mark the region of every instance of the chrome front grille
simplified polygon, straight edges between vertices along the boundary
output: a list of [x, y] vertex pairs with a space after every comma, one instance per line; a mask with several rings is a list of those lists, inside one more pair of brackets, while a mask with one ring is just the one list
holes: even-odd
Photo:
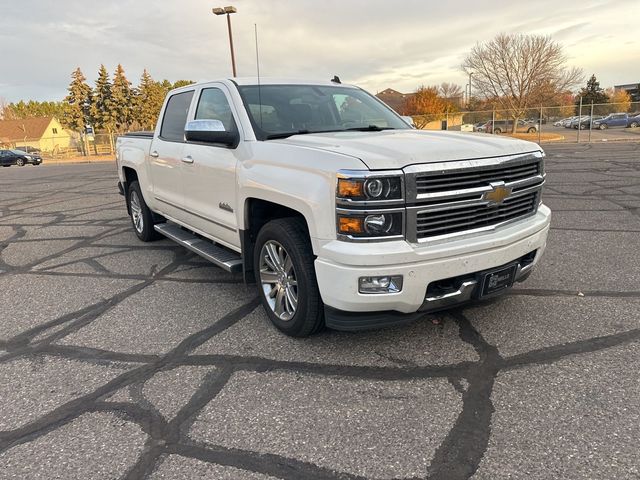
[[538, 202], [538, 193], [534, 191], [523, 195], [506, 199], [502, 204], [493, 206], [485, 205], [475, 205], [439, 211], [429, 211], [418, 213], [416, 225], [416, 235], [418, 240], [428, 237], [451, 234], [493, 225], [518, 218], [535, 212]]
[[[407, 212], [406, 235], [409, 242], [425, 242], [485, 230], [492, 230], [503, 224], [534, 214], [537, 210], [544, 181], [543, 161], [541, 152], [507, 157], [438, 163], [412, 166], [405, 169]], [[502, 186], [511, 192], [503, 201], [497, 203], [489, 199], [491, 192]]]
[[427, 175], [417, 175], [415, 179], [417, 193], [419, 194], [480, 187], [492, 182], [503, 181], [506, 183], [520, 180], [535, 176], [541, 173], [541, 161], [513, 166], [505, 165], [485, 170], [468, 171], [470, 170], [453, 171], [441, 174]]

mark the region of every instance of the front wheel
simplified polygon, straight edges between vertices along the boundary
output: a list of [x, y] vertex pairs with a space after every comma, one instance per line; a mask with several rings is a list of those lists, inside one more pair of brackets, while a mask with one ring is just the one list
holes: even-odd
[[498, 128], [494, 130], [495, 135], [496, 134], [500, 134], [502, 133], [501, 129]]
[[21, 167], [25, 165], [25, 163], [24, 159], [20, 158], [19, 157], [16, 161], [16, 165]]
[[129, 185], [127, 193], [127, 200], [129, 205], [131, 221], [135, 232], [138, 238], [144, 242], [148, 242], [156, 239], [161, 236], [155, 231], [154, 226], [153, 214], [146, 204], [142, 195], [139, 183], [135, 181]]
[[256, 283], [263, 306], [271, 322], [286, 335], [297, 337], [304, 337], [319, 331], [324, 325], [324, 313], [316, 278], [314, 266], [314, 259], [310, 241], [303, 221], [296, 218], [275, 219], [262, 227], [257, 237], [254, 252], [254, 266]]
[[599, 127], [600, 130], [606, 130], [608, 128], [606, 124], [601, 124]]
[[536, 131], [537, 130], [533, 127], [531, 127], [526, 131], [529, 133], [535, 133]]
[[637, 128], [639, 125], [639, 123], [637, 122], [633, 122], [628, 126], [631, 128]]

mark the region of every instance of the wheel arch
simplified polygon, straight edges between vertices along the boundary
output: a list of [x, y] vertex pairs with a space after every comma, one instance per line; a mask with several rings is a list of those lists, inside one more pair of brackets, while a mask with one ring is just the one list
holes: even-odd
[[309, 221], [305, 215], [297, 209], [282, 204], [259, 198], [253, 197], [249, 197], [244, 200], [243, 217], [243, 227], [240, 231], [240, 237], [243, 260], [243, 275], [246, 283], [254, 283], [254, 276], [253, 253], [257, 236], [260, 229], [270, 221], [277, 219], [288, 218], [299, 218], [303, 223], [312, 245], [313, 246], [309, 225]]

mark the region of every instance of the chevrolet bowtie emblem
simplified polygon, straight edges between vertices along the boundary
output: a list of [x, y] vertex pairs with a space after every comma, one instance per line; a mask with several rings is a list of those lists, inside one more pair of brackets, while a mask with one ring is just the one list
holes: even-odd
[[490, 184], [493, 190], [483, 193], [482, 199], [496, 205], [501, 204], [505, 199], [511, 195], [512, 191], [512, 187], [505, 187], [503, 182], [499, 183], [494, 183]]

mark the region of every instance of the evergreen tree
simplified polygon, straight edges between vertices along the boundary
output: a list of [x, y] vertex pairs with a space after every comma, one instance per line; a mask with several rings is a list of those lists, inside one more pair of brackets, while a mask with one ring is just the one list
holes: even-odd
[[[582, 100], [582, 106], [593, 104], [603, 104], [609, 102], [609, 97], [601, 87], [599, 82], [597, 80], [595, 74], [592, 74], [585, 87], [582, 88], [577, 97], [575, 102], [576, 108], [576, 114], [579, 114], [580, 97]], [[600, 114], [602, 109], [607, 107], [602, 106], [594, 107], [594, 113]], [[582, 115], [588, 114], [583, 110]]]
[[68, 95], [64, 98], [65, 104], [64, 113], [61, 119], [61, 123], [66, 127], [77, 132], [83, 132], [85, 127], [88, 123], [91, 103], [91, 88], [86, 82], [86, 78], [79, 67], [71, 74], [72, 80], [68, 88]]
[[133, 121], [134, 99], [134, 92], [132, 89], [131, 84], [126, 77], [122, 65], [118, 64], [114, 77], [111, 90], [112, 94], [113, 109], [115, 118], [115, 126], [118, 131], [123, 131], [128, 130]]
[[7, 104], [5, 107], [4, 115], [6, 120], [15, 120], [36, 117], [54, 117], [58, 119], [62, 119], [64, 108], [63, 102], [44, 101], [44, 102], [35, 101], [31, 100], [27, 102], [21, 100], [20, 102]]
[[135, 119], [139, 127], [144, 130], [153, 130], [160, 112], [166, 93], [165, 88], [159, 83], [153, 80], [151, 76], [146, 69], [144, 69], [137, 92], [135, 106]]
[[92, 95], [91, 116], [91, 122], [95, 129], [105, 130], [110, 133], [114, 131], [116, 122], [113, 99], [112, 98], [112, 87], [107, 70], [104, 65], [101, 65]]

